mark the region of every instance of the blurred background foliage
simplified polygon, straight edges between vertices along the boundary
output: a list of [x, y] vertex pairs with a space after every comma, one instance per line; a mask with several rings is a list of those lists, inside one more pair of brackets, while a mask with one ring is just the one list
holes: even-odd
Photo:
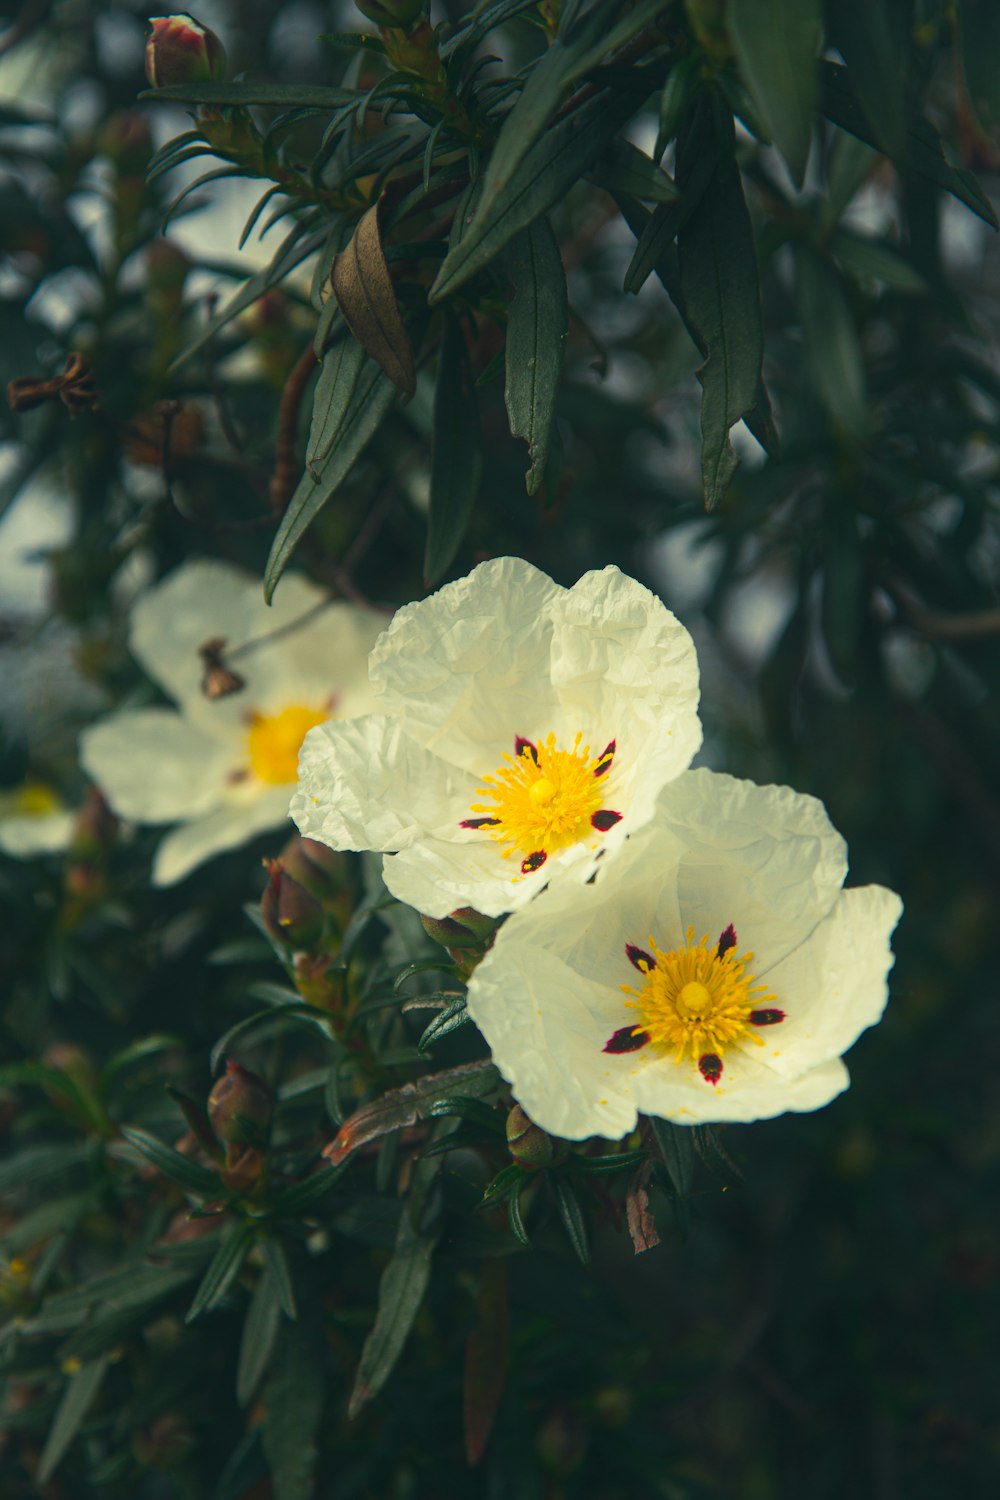
[[[25, 788], [79, 810], [68, 852], [27, 862], [3, 857], [0, 1221], [0, 1472], [4, 1496], [266, 1497], [740, 1497], [994, 1495], [1000, 1478], [1000, 1428], [988, 1370], [998, 1336], [996, 923], [1000, 530], [994, 189], [1000, 156], [1000, 20], [991, 0], [614, 0], [422, 5], [213, 0], [198, 14], [226, 43], [226, 77], [143, 92], [144, 7], [114, 0], [9, 0], [0, 9], [0, 340], [11, 405], [0, 411], [2, 807], [24, 806]], [[312, 970], [260, 925], [261, 856], [278, 853], [280, 836], [219, 859], [168, 892], [149, 889], [149, 833], [120, 831], [76, 770], [75, 735], [99, 710], [150, 696], [124, 646], [129, 602], [141, 586], [195, 553], [231, 558], [274, 582], [292, 553], [331, 592], [393, 607], [492, 554], [522, 554], [563, 582], [612, 561], [659, 591], [694, 634], [702, 663], [706, 763], [820, 795], [850, 845], [853, 882], [884, 881], [906, 901], [887, 1018], [855, 1048], [851, 1090], [821, 1114], [702, 1134], [675, 1131], [510, 1162], [497, 1088], [468, 1027], [426, 1024], [461, 1017], [462, 949], [446, 957], [350, 858], [312, 872], [325, 916]], [[455, 1066], [466, 1070], [399, 1113], [343, 1166], [319, 1166], [319, 1150], [362, 1102]], [[637, 1256], [625, 1224], [647, 1189], [661, 1243]], [[245, 1090], [235, 1134], [223, 1102], [229, 1087]]]

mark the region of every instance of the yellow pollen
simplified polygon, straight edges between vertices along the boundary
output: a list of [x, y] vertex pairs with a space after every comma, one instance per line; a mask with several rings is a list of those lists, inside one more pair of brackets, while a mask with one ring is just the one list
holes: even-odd
[[722, 1056], [727, 1048], [746, 1039], [764, 1045], [749, 1020], [750, 1013], [771, 1003], [777, 998], [745, 972], [753, 952], [737, 957], [734, 949], [718, 955], [718, 945], [705, 934], [696, 943], [694, 927], [688, 927], [684, 945], [665, 952], [649, 937], [649, 950], [656, 963], [646, 974], [641, 989], [622, 984], [622, 990], [632, 998], [624, 1003], [639, 1013], [637, 1025], [649, 1035], [650, 1043], [673, 1051], [675, 1062], [680, 1063], [688, 1053], [694, 1062], [708, 1053]]
[[4, 800], [4, 812], [40, 817], [62, 810], [63, 803], [53, 789], [41, 782], [26, 781]]
[[293, 782], [297, 779], [299, 751], [307, 732], [330, 717], [327, 707], [315, 709], [303, 704], [293, 704], [272, 715], [254, 715], [247, 732], [247, 748], [251, 767], [256, 778], [269, 784], [279, 785]]
[[540, 852], [548, 855], [595, 836], [591, 816], [608, 805], [608, 784], [614, 771], [598, 777], [593, 774], [602, 761], [591, 756], [590, 746], [582, 744], [582, 733], [576, 734], [571, 750], [558, 748], [554, 733], [537, 742], [537, 761], [527, 744], [518, 756], [507, 754], [494, 775], [484, 777], [479, 794], [491, 801], [472, 805], [471, 812], [498, 820], [496, 826], [484, 830], [503, 847], [503, 857], [525, 856]]

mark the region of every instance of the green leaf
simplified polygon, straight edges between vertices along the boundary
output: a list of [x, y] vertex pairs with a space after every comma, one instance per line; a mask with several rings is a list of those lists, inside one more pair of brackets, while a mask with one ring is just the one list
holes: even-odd
[[466, 1340], [463, 1391], [463, 1420], [466, 1455], [470, 1466], [475, 1466], [481, 1459], [494, 1424], [506, 1380], [509, 1319], [507, 1292], [507, 1266], [503, 1259], [494, 1259], [483, 1266], [476, 1303], [476, 1320]]
[[158, 102], [173, 102], [231, 106], [246, 106], [255, 105], [277, 107], [332, 109], [356, 101], [359, 95], [349, 90], [332, 87], [285, 83], [276, 84], [226, 81], [207, 81], [168, 85], [143, 91], [138, 98]]
[[223, 1297], [238, 1274], [254, 1237], [253, 1227], [245, 1221], [240, 1221], [223, 1237], [198, 1289], [185, 1318], [185, 1323], [191, 1324], [205, 1311], [216, 1305]]
[[907, 149], [907, 64], [911, 48], [904, 8], [889, 4], [872, 4], [870, 0], [838, 0], [828, 11], [829, 38], [844, 58], [856, 93], [879, 147], [897, 162], [905, 157]]
[[589, 181], [611, 192], [620, 192], [642, 200], [650, 200], [656, 203], [671, 203], [678, 200], [679, 192], [676, 184], [660, 166], [627, 140], [619, 138], [611, 142], [595, 163], [588, 174]]
[[[972, 173], [952, 166], [946, 159], [939, 134], [930, 122], [920, 115], [913, 115], [907, 127], [905, 156], [901, 165], [954, 196], [995, 229], [1000, 227], [995, 212]], [[846, 68], [825, 60], [821, 66], [823, 111], [832, 122], [877, 149], [879, 144], [863, 109], [859, 103]]]
[[763, 126], [784, 158], [797, 186], [802, 186], [818, 101], [818, 56], [822, 35], [820, 0], [728, 0], [726, 21], [741, 73]]
[[503, 1136], [505, 1129], [505, 1116], [479, 1099], [456, 1095], [440, 1099], [431, 1105], [426, 1114], [426, 1118], [458, 1117], [478, 1126], [492, 1134]]
[[427, 297], [432, 304], [442, 300], [490, 262], [516, 234], [550, 209], [586, 171], [646, 96], [650, 86], [639, 69], [629, 84], [620, 83], [589, 98], [549, 130], [530, 149], [500, 193], [488, 203], [482, 194], [460, 239], [450, 250]]
[[505, 362], [505, 401], [512, 435], [528, 443], [529, 465], [525, 478], [528, 494], [535, 494], [543, 482], [550, 448], [568, 319], [566, 280], [559, 249], [548, 220], [543, 217], [513, 238], [507, 262], [514, 293], [509, 309]]
[[678, 132], [692, 106], [699, 86], [700, 59], [696, 53], [675, 63], [668, 74], [661, 92], [659, 104], [659, 127], [653, 155], [655, 160], [659, 161], [666, 147]]
[[302, 1181], [284, 1189], [272, 1198], [268, 1206], [269, 1216], [297, 1218], [309, 1211], [332, 1189], [343, 1174], [343, 1169], [338, 1166], [329, 1166], [316, 1171]]
[[284, 1018], [309, 1024], [321, 1031], [324, 1035], [328, 1034], [330, 1019], [328, 1013], [316, 1007], [309, 1006], [303, 1000], [281, 1004], [272, 1004], [269, 1009], [244, 1018], [228, 1029], [213, 1047], [210, 1056], [210, 1070], [213, 1077], [237, 1037], [246, 1041], [246, 1035], [262, 1024], [272, 1029], [275, 1021]]
[[[731, 428], [755, 406], [760, 382], [763, 340], [756, 256], [752, 228], [743, 195], [739, 172], [732, 154], [731, 120], [719, 112], [720, 127], [731, 139], [722, 142], [716, 171], [696, 208], [678, 235], [680, 310], [689, 331], [705, 358], [697, 373], [703, 392], [701, 412], [702, 442], [702, 469], [706, 508], [712, 510], [723, 498], [738, 462], [729, 437]], [[688, 174], [679, 161], [678, 176], [683, 182]]]
[[6, 1256], [15, 1256], [40, 1243], [58, 1231], [73, 1228], [96, 1201], [93, 1191], [88, 1190], [49, 1201], [47, 1199], [15, 1222], [0, 1239]]
[[619, 1172], [633, 1168], [648, 1159], [644, 1151], [638, 1150], [592, 1157], [584, 1156], [570, 1156], [568, 1164], [574, 1172], [584, 1175], [601, 1175]]
[[182, 1038], [168, 1034], [153, 1034], [138, 1039], [120, 1051], [114, 1054], [103, 1068], [100, 1075], [100, 1090], [102, 1094], [126, 1070], [162, 1052], [172, 1050], [183, 1046]]
[[433, 1104], [458, 1092], [464, 1095], [480, 1096], [490, 1093], [496, 1086], [500, 1075], [490, 1062], [476, 1061], [425, 1076], [377, 1098], [364, 1105], [346, 1120], [334, 1140], [324, 1153], [337, 1166], [360, 1147], [380, 1138], [389, 1132], [412, 1125], [419, 1119], [426, 1119]]
[[105, 1355], [81, 1367], [70, 1379], [56, 1413], [41, 1455], [35, 1477], [38, 1485], [46, 1485], [69, 1447], [98, 1394], [106, 1372], [109, 1358]]
[[[381, 425], [395, 398], [395, 386], [374, 362], [366, 357], [347, 398], [323, 460], [317, 463], [315, 475], [307, 468], [290, 502], [274, 540], [265, 570], [264, 591], [266, 600], [270, 602], [277, 584], [301, 537], [320, 511], [333, 496]], [[339, 392], [336, 398], [339, 404], [343, 393]]]
[[404, 1209], [400, 1221], [393, 1255], [381, 1276], [375, 1322], [363, 1346], [348, 1407], [348, 1418], [352, 1419], [379, 1392], [395, 1366], [421, 1306], [431, 1275], [432, 1261], [437, 1235], [420, 1233], [413, 1225], [411, 1214]]
[[0, 1192], [9, 1192], [27, 1184], [33, 1185], [64, 1172], [85, 1162], [91, 1156], [91, 1145], [85, 1142], [75, 1142], [71, 1144], [59, 1144], [30, 1146], [0, 1162]]
[[989, 133], [1000, 127], [1000, 9], [994, 0], [958, 0], [961, 54], [969, 100], [982, 131]]
[[678, 164], [677, 185], [680, 196], [678, 202], [658, 206], [651, 215], [629, 223], [638, 236], [637, 246], [625, 276], [624, 289], [636, 294], [654, 269], [672, 296], [667, 260], [677, 235], [698, 207], [715, 172], [719, 154], [719, 145], [710, 95], [702, 92], [679, 134], [677, 153]]
[[144, 1130], [136, 1127], [122, 1126], [121, 1133], [125, 1140], [144, 1158], [170, 1179], [191, 1192], [203, 1197], [218, 1198], [223, 1192], [222, 1184], [218, 1176], [192, 1161]]
[[919, 294], [928, 291], [927, 282], [898, 250], [870, 237], [840, 228], [833, 237], [831, 243], [832, 252], [841, 266], [856, 278], [880, 282], [897, 292]]
[[650, 1115], [649, 1121], [668, 1173], [671, 1183], [678, 1198], [683, 1201], [689, 1197], [693, 1180], [695, 1156], [694, 1136], [691, 1127], [678, 1126], [669, 1121]]
[[236, 1392], [238, 1404], [244, 1408], [252, 1399], [272, 1357], [281, 1322], [281, 1310], [274, 1278], [269, 1267], [265, 1266], [258, 1278], [245, 1318], [238, 1357], [236, 1377]]
[[796, 246], [796, 296], [805, 340], [805, 358], [813, 386], [834, 423], [848, 434], [861, 435], [867, 426], [864, 365], [856, 324], [840, 277], [829, 263], [806, 247]]
[[324, 1405], [324, 1368], [310, 1330], [300, 1324], [284, 1324], [263, 1397], [264, 1415], [262, 1442], [273, 1483], [274, 1500], [313, 1500], [319, 1454], [317, 1438]]
[[265, 1262], [273, 1278], [282, 1311], [289, 1320], [295, 1321], [298, 1316], [293, 1282], [284, 1245], [281, 1240], [273, 1235], [265, 1235], [262, 1244]]
[[531, 1243], [524, 1224], [520, 1204], [521, 1195], [525, 1184], [523, 1178], [517, 1188], [507, 1196], [507, 1209], [509, 1226], [516, 1239], [525, 1247], [530, 1248]]
[[575, 1190], [568, 1179], [560, 1175], [554, 1175], [552, 1184], [558, 1211], [574, 1251], [583, 1265], [588, 1265], [590, 1260], [585, 1218]]
[[466, 530], [479, 487], [482, 460], [477, 397], [462, 330], [457, 318], [446, 318], [435, 391], [428, 528], [424, 562], [424, 583], [429, 588], [438, 582], [452, 563]]
[[467, 1010], [466, 996], [461, 995], [445, 1007], [426, 1027], [419, 1040], [417, 1047], [418, 1053], [426, 1054], [432, 1045], [453, 1031], [469, 1023], [471, 1019]]

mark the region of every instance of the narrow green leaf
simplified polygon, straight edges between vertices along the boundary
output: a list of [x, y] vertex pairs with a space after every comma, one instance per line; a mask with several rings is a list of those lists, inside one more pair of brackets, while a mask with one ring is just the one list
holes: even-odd
[[569, 1164], [573, 1171], [585, 1175], [602, 1175], [615, 1173], [630, 1169], [641, 1164], [647, 1157], [644, 1151], [639, 1150], [593, 1157], [581, 1156], [572, 1156], [569, 1160]]
[[822, 35], [820, 0], [728, 0], [726, 21], [741, 73], [764, 127], [785, 160], [797, 186], [802, 186], [818, 101], [818, 57]]
[[[954, 196], [995, 229], [1000, 227], [995, 212], [972, 173], [962, 168], [953, 167], [946, 159], [939, 134], [930, 122], [920, 115], [913, 115], [907, 128], [905, 157], [901, 165]], [[879, 143], [864, 110], [859, 103], [846, 68], [825, 60], [821, 66], [822, 91], [821, 100], [823, 111], [833, 123], [878, 149]]]
[[678, 1198], [684, 1200], [689, 1197], [693, 1180], [695, 1156], [694, 1138], [691, 1127], [678, 1126], [669, 1121], [650, 1115], [649, 1121], [668, 1173], [671, 1183]]
[[653, 160], [626, 139], [616, 138], [601, 154], [587, 174], [589, 181], [612, 193], [621, 192], [639, 199], [661, 204], [677, 202], [679, 191], [673, 179]]
[[526, 1170], [515, 1163], [511, 1163], [499, 1171], [484, 1190], [481, 1207], [491, 1206], [512, 1192], [520, 1192], [524, 1185], [527, 1174]]
[[280, 1330], [279, 1344], [271, 1363], [271, 1373], [264, 1387], [263, 1401], [264, 1411], [262, 1443], [272, 1478], [275, 1500], [313, 1500], [319, 1454], [317, 1438], [325, 1400], [323, 1363], [310, 1330], [302, 1324], [286, 1324]]
[[465, 533], [479, 487], [482, 460], [477, 397], [462, 330], [457, 319], [446, 318], [435, 391], [428, 528], [424, 564], [424, 582], [429, 587], [437, 583], [453, 561]]
[[443, 1009], [428, 1025], [420, 1037], [417, 1047], [418, 1052], [424, 1054], [439, 1040], [453, 1031], [469, 1023], [471, 1019], [467, 1010], [466, 998], [464, 994]]
[[876, 144], [897, 162], [907, 153], [907, 68], [910, 46], [905, 10], [898, 6], [872, 3], [868, 0], [838, 0], [828, 11], [829, 38], [844, 58], [857, 96], [874, 135]]
[[83, 1141], [70, 1144], [37, 1145], [28, 1147], [0, 1162], [0, 1192], [8, 1192], [26, 1184], [34, 1185], [76, 1167], [88, 1159], [91, 1153], [91, 1146]]
[[239, 1405], [245, 1407], [252, 1399], [272, 1357], [281, 1321], [281, 1310], [274, 1279], [269, 1267], [265, 1266], [258, 1279], [248, 1307], [242, 1334], [236, 1372], [236, 1394]]
[[253, 1241], [254, 1231], [251, 1225], [242, 1221], [233, 1226], [231, 1232], [223, 1237], [196, 1293], [184, 1322], [190, 1324], [221, 1300], [238, 1274]]
[[214, 1045], [210, 1055], [210, 1070], [213, 1076], [218, 1070], [220, 1064], [237, 1038], [246, 1040], [247, 1034], [262, 1024], [271, 1028], [276, 1019], [284, 1017], [290, 1020], [303, 1022], [314, 1026], [326, 1035], [329, 1027], [329, 1014], [316, 1007], [312, 1007], [301, 1001], [273, 1004], [266, 1010], [244, 1018], [230, 1027]]
[[46, 1485], [69, 1447], [99, 1392], [108, 1364], [108, 1356], [104, 1355], [81, 1367], [70, 1379], [47, 1436], [35, 1476], [38, 1485]]
[[268, 1206], [270, 1216], [297, 1218], [312, 1208], [332, 1189], [343, 1174], [342, 1168], [338, 1166], [327, 1166], [313, 1173], [302, 1181], [284, 1189], [273, 1197]]
[[548, 220], [543, 217], [513, 238], [507, 263], [515, 294], [509, 308], [505, 363], [505, 401], [512, 435], [528, 442], [529, 465], [525, 481], [529, 495], [537, 492], [545, 475], [562, 367], [563, 347], [568, 325], [566, 280], [559, 249]]
[[16, 1221], [0, 1239], [5, 1255], [13, 1256], [39, 1244], [58, 1231], [74, 1227], [95, 1202], [95, 1194], [88, 1190], [50, 1201], [46, 1200]]
[[476, 1321], [466, 1340], [463, 1391], [463, 1419], [466, 1455], [470, 1466], [475, 1466], [481, 1459], [494, 1424], [506, 1380], [509, 1319], [507, 1292], [507, 1265], [503, 1259], [493, 1259], [482, 1268], [476, 1306]]
[[653, 155], [655, 160], [659, 161], [666, 147], [678, 132], [692, 106], [699, 87], [700, 57], [696, 54], [676, 62], [668, 74], [661, 92], [659, 104], [659, 127]]
[[393, 384], [374, 362], [366, 358], [334, 436], [315, 476], [307, 469], [293, 495], [274, 540], [268, 560], [264, 581], [265, 598], [270, 602], [277, 584], [302, 536], [322, 508], [333, 496], [375, 434], [393, 403], [396, 393]]
[[139, 1128], [123, 1126], [120, 1133], [132, 1147], [166, 1176], [187, 1190], [203, 1197], [218, 1198], [223, 1191], [221, 1182], [217, 1175], [192, 1161], [147, 1132]]
[[273, 1279], [282, 1311], [289, 1320], [295, 1321], [298, 1317], [294, 1288], [286, 1251], [282, 1241], [273, 1235], [265, 1235], [262, 1242], [265, 1261]]
[[306, 464], [315, 479], [318, 466], [326, 459], [338, 435], [366, 364], [371, 365], [362, 347], [346, 328], [342, 328], [339, 335], [325, 352], [314, 394], [309, 436], [306, 447]]
[[858, 279], [878, 281], [898, 292], [918, 294], [927, 292], [927, 282], [897, 249], [870, 237], [842, 229], [833, 236], [831, 248], [835, 257], [843, 268]]
[[970, 103], [983, 132], [995, 132], [1000, 125], [1000, 9], [995, 0], [958, 0], [961, 56]]
[[457, 1095], [437, 1100], [427, 1111], [426, 1118], [459, 1117], [484, 1129], [493, 1134], [503, 1136], [505, 1128], [505, 1119], [503, 1114], [479, 1099]]
[[112, 1056], [102, 1070], [100, 1076], [100, 1089], [102, 1093], [115, 1081], [122, 1072], [159, 1054], [183, 1046], [182, 1038], [167, 1034], [154, 1034], [138, 1039]]
[[414, 1229], [410, 1213], [404, 1209], [400, 1222], [393, 1256], [383, 1272], [380, 1282], [376, 1319], [363, 1347], [348, 1408], [348, 1416], [351, 1420], [378, 1393], [393, 1370], [419, 1311], [430, 1279], [436, 1234], [423, 1234]]
[[508, 1220], [511, 1230], [515, 1237], [523, 1246], [530, 1248], [531, 1243], [524, 1224], [520, 1204], [521, 1195], [525, 1184], [523, 1180], [520, 1184], [507, 1198], [507, 1206]]
[[623, 83], [600, 91], [551, 127], [530, 149], [504, 187], [488, 204], [482, 194], [459, 242], [451, 248], [428, 295], [431, 304], [443, 300], [488, 263], [509, 243], [513, 236], [549, 210], [588, 169], [615, 134], [639, 106], [649, 90], [649, 83], [640, 69], [629, 86]]
[[583, 1265], [588, 1265], [590, 1260], [586, 1224], [583, 1211], [573, 1186], [568, 1179], [560, 1175], [554, 1175], [552, 1184], [558, 1210], [572, 1247], [575, 1253]]
[[848, 433], [858, 436], [867, 426], [864, 365], [856, 324], [841, 279], [829, 263], [806, 247], [798, 246], [796, 250], [796, 295], [805, 341], [805, 358], [813, 386], [835, 424]]
[[678, 137], [677, 202], [658, 206], [650, 216], [642, 219], [642, 229], [628, 219], [639, 240], [625, 276], [624, 289], [637, 294], [654, 269], [670, 292], [665, 262], [678, 234], [698, 207], [715, 172], [719, 154], [719, 146], [711, 98], [702, 92], [684, 123]]
[[[702, 468], [706, 508], [712, 510], [723, 498], [738, 462], [729, 437], [732, 426], [753, 408], [757, 397], [763, 351], [763, 339], [757, 266], [752, 228], [730, 139], [722, 142], [717, 169], [700, 202], [678, 235], [680, 312], [705, 358], [697, 373], [703, 389], [701, 415], [702, 437]], [[721, 120], [719, 126], [731, 136], [731, 119]]]

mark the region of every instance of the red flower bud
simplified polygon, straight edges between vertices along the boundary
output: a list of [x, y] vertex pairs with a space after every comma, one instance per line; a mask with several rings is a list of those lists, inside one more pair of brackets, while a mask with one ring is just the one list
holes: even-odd
[[470, 907], [462, 907], [455, 910], [448, 916], [440, 919], [421, 915], [421, 921], [425, 930], [433, 940], [448, 948], [486, 948], [498, 925], [497, 919], [483, 915]]
[[208, 1115], [217, 1137], [228, 1146], [259, 1150], [265, 1145], [273, 1111], [273, 1097], [270, 1090], [261, 1078], [231, 1058], [226, 1064], [226, 1072], [215, 1084], [208, 1098]]
[[269, 879], [260, 906], [262, 920], [267, 930], [276, 941], [288, 947], [298, 950], [315, 948], [324, 935], [325, 919], [322, 907], [309, 891], [289, 874], [282, 859], [268, 861]]
[[226, 53], [221, 41], [211, 30], [186, 13], [171, 16], [150, 18], [145, 54], [146, 77], [153, 88], [219, 79], [224, 75], [226, 67]]

